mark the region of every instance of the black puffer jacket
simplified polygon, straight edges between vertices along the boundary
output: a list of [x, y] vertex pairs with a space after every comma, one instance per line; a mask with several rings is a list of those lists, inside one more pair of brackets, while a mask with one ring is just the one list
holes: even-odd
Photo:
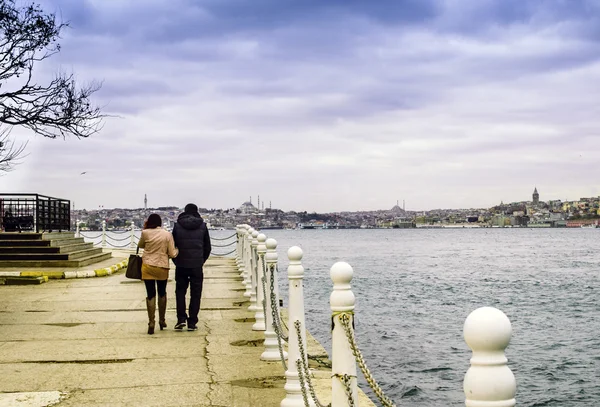
[[179, 250], [179, 254], [174, 260], [176, 266], [187, 268], [195, 268], [202, 267], [204, 263], [208, 258], [211, 252], [211, 245], [210, 238], [207, 227], [203, 220], [198, 213], [182, 213], [175, 224], [172, 232], [175, 244]]

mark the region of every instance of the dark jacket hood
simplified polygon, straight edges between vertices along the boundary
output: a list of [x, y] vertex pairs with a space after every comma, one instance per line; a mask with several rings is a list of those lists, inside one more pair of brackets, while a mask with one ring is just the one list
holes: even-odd
[[185, 213], [181, 213], [178, 217], [177, 223], [185, 229], [190, 230], [199, 229], [204, 222], [200, 215], [196, 213], [195, 214]]

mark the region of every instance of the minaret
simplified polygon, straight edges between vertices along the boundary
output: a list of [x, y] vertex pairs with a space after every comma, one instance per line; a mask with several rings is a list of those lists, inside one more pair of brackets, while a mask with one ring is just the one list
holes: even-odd
[[269, 201], [269, 209], [272, 209], [271, 201]]
[[405, 200], [403, 200], [403, 209], [405, 212]]
[[260, 211], [261, 206], [260, 208], [260, 195], [258, 195], [257, 206], [257, 207]]
[[145, 194], [144, 199], [144, 209], [147, 210], [147, 194]]

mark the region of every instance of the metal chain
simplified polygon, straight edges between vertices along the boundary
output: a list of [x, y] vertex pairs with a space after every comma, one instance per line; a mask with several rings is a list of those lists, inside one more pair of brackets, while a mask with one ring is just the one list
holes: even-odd
[[235, 240], [234, 242], [233, 240], [232, 242], [225, 245], [221, 245], [211, 244], [212, 247], [220, 247], [220, 248], [224, 247], [228, 247], [234, 244], [236, 244]]
[[374, 392], [384, 407], [396, 407], [395, 403], [384, 394], [382, 389], [377, 383], [367, 367], [363, 356], [359, 349], [355, 339], [353, 331], [350, 325], [350, 318], [348, 313], [341, 313], [339, 317], [340, 322], [344, 330], [353, 354], [368, 384]]
[[131, 240], [130, 236], [127, 236], [123, 238], [117, 239], [118, 238], [114, 238], [107, 234], [106, 237], [108, 239], [110, 239], [117, 242], [121, 242], [127, 240]]
[[275, 292], [274, 281], [275, 279], [273, 270], [276, 269], [276, 265], [269, 265], [270, 285], [270, 292], [271, 310], [273, 325], [278, 336], [280, 336], [283, 341], [289, 341], [289, 335], [286, 336], [284, 333], [283, 326], [280, 315], [279, 305], [277, 303], [277, 298]]
[[210, 236], [211, 240], [226, 240], [238, 235], [234, 234], [228, 237], [222, 238], [217, 238]]
[[307, 361], [308, 356], [304, 348], [302, 337], [301, 324], [299, 320], [294, 321], [294, 326], [296, 331], [298, 343], [299, 345], [300, 357], [297, 362], [297, 365], [299, 361], [306, 376], [306, 380], [311, 397], [315, 403], [319, 407], [330, 407], [331, 403], [327, 405], [322, 404], [318, 399], [311, 380], [310, 377], [310, 373]]
[[[279, 326], [276, 325], [274, 318], [272, 322], [272, 327], [273, 327], [277, 337], [278, 345], [281, 360], [285, 371], [287, 371], [287, 363], [286, 365], [283, 349], [283, 342], [282, 344], [283, 335], [281, 331]], [[263, 285], [263, 293], [266, 293], [266, 286], [265, 277], [263, 273], [262, 283]], [[263, 303], [265, 315], [267, 314], [266, 309], [266, 299], [263, 295]], [[263, 263], [263, 269], [266, 273], [266, 265], [267, 264]], [[271, 299], [271, 306], [273, 303]], [[273, 314], [273, 307], [272, 309], [272, 316]]]
[[296, 359], [296, 363], [298, 374], [301, 390], [302, 396], [304, 401], [305, 407], [311, 407], [309, 403], [305, 383], [304, 373], [302, 367], [302, 363], [300, 359]]
[[355, 406], [354, 402], [354, 398], [352, 393], [352, 389], [351, 382], [354, 377], [347, 374], [334, 374], [333, 377], [337, 377], [341, 382], [344, 386], [344, 388], [347, 398], [349, 406], [349, 407], [353, 407]]
[[235, 252], [236, 251], [235, 249], [227, 253], [222, 254], [212, 253], [211, 254], [211, 255], [216, 256], [226, 256], [231, 254]]

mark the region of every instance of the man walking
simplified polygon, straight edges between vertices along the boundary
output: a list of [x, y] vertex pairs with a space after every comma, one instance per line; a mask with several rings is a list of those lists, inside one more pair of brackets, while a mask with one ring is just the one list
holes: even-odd
[[[208, 258], [211, 252], [210, 238], [207, 227], [200, 215], [196, 204], [190, 203], [185, 206], [184, 212], [180, 214], [172, 232], [175, 245], [179, 251], [179, 255], [174, 260], [176, 267], [176, 297], [177, 319], [176, 330], [182, 330], [187, 323], [188, 331], [197, 331], [198, 316], [203, 284], [203, 265]], [[185, 297], [189, 285], [190, 289], [189, 316], [186, 312]]]

